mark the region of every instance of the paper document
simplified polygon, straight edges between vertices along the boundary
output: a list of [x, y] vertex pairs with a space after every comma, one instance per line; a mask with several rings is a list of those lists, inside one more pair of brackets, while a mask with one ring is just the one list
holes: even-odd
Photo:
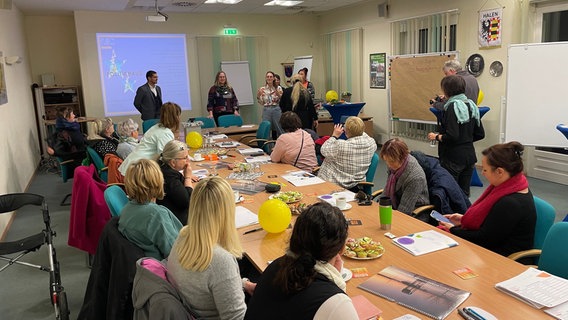
[[429, 231], [420, 232], [396, 238], [392, 240], [394, 244], [416, 256], [440, 250], [456, 246], [459, 244], [456, 241], [449, 237], [439, 232], [432, 230], [427, 230]]
[[267, 163], [271, 161], [271, 157], [267, 155], [263, 155], [265, 156], [247, 157], [246, 156], [245, 161], [248, 163]]
[[251, 128], [255, 126], [251, 124], [246, 124], [248, 125], [243, 125], [240, 127], [245, 128]]
[[250, 155], [264, 155], [264, 151], [262, 149], [258, 148], [247, 148], [245, 149], [238, 149], [239, 153], [245, 156]]
[[213, 138], [211, 139], [215, 140], [228, 139], [228, 136], [224, 134], [216, 134], [212, 135], [209, 135], [209, 138]]
[[240, 145], [240, 143], [235, 141], [227, 141], [225, 142], [218, 142], [214, 144], [218, 147], [225, 148], [231, 148], [236, 147]]
[[325, 181], [312, 174], [305, 171], [296, 171], [285, 174], [281, 177], [291, 183], [295, 186], [304, 186], [316, 184], [324, 183]]
[[235, 219], [236, 228], [239, 228], [259, 223], [258, 218], [258, 216], [246, 208], [241, 206], [236, 206]]

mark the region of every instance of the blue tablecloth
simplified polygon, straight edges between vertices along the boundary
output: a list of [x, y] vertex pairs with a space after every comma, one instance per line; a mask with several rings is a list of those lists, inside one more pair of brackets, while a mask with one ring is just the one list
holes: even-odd
[[331, 104], [323, 104], [323, 107], [327, 109], [330, 113], [332, 117], [334, 124], [341, 123], [341, 116], [358, 116], [361, 110], [366, 103], [364, 102], [359, 103], [350, 103], [330, 105]]

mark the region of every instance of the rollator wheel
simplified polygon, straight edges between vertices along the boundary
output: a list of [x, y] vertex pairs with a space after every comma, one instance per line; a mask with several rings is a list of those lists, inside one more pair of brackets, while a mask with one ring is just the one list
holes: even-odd
[[66, 295], [67, 294], [63, 291], [62, 291], [57, 294], [57, 303], [58, 315], [57, 319], [60, 320], [69, 320], [70, 318], [70, 312], [68, 306]]

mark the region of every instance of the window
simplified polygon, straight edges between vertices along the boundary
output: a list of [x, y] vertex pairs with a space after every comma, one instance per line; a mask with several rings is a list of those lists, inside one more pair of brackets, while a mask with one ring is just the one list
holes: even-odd
[[568, 41], [568, 4], [550, 4], [546, 1], [536, 4], [535, 35], [534, 33], [535, 42], [547, 42]]
[[415, 54], [438, 52], [455, 51], [457, 42], [456, 43], [458, 15], [457, 9], [447, 12], [418, 17], [402, 20], [392, 22], [391, 26], [392, 34], [392, 49], [394, 55]]

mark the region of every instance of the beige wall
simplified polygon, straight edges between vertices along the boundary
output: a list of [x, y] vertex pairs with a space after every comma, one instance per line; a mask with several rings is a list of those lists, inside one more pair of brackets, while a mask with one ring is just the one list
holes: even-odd
[[[5, 57], [17, 55], [22, 58], [22, 63], [8, 66], [4, 64], [5, 77], [7, 89], [8, 103], [0, 106], [0, 157], [0, 194], [19, 192], [24, 192], [31, 179], [39, 162], [39, 148], [34, 109], [31, 92], [30, 66], [27, 51], [24, 30], [24, 19], [21, 12], [14, 6], [11, 10], [0, 10], [0, 49]], [[9, 216], [4, 215], [0, 217], [0, 238], [1, 238]]]

